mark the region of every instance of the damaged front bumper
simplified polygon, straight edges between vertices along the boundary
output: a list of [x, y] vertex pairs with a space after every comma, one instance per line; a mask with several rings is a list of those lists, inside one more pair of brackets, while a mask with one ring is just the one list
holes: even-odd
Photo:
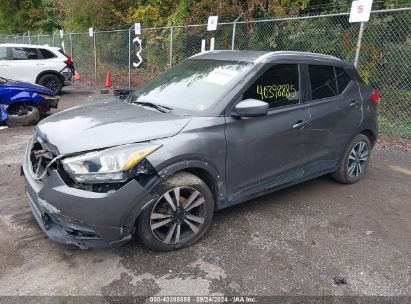
[[117, 190], [106, 193], [100, 193], [72, 188], [64, 181], [64, 174], [58, 169], [52, 170], [45, 181], [40, 181], [35, 178], [30, 159], [31, 141], [26, 148], [22, 171], [26, 181], [26, 192], [31, 210], [38, 224], [50, 239], [61, 243], [76, 245], [84, 249], [89, 248], [104, 247], [129, 241], [134, 231], [134, 224], [143, 207], [153, 198], [137, 181], [132, 180]]
[[42, 102], [42, 105], [47, 108], [57, 108], [58, 106], [59, 100], [60, 102], [60, 97], [58, 96], [50, 96]]

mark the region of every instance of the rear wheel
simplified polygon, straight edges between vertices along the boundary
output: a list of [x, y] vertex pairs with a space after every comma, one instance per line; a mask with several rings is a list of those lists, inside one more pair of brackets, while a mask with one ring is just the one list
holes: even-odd
[[333, 178], [340, 182], [348, 184], [354, 183], [360, 180], [364, 174], [369, 161], [370, 154], [371, 150], [371, 146], [369, 138], [363, 134], [358, 134], [352, 141], [348, 147], [345, 153], [342, 161], [340, 166], [337, 171], [332, 174]]
[[214, 209], [214, 202], [213, 197], [208, 187], [201, 179], [194, 175], [186, 172], [181, 172], [171, 177], [156, 188], [155, 193], [159, 198], [143, 211], [137, 222], [137, 231], [142, 243], [153, 250], [168, 251], [188, 246], [200, 239], [205, 233], [211, 222]]
[[61, 78], [54, 74], [47, 74], [45, 75], [44, 75], [39, 79], [38, 84], [39, 84], [53, 91], [57, 94], [58, 94], [61, 92], [63, 84]]
[[40, 118], [40, 114], [38, 109], [35, 107], [29, 105], [23, 104], [22, 105], [18, 105], [14, 106], [14, 105], [8, 108], [8, 115], [6, 120], [6, 124], [10, 127], [25, 126], [34, 125], [38, 122]]

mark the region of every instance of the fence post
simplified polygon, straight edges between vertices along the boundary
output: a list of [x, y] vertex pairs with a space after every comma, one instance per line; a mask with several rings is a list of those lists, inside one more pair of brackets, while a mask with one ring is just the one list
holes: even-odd
[[234, 50], [235, 42], [236, 26], [237, 21], [241, 18], [242, 14], [241, 14], [234, 20], [233, 25], [232, 39], [231, 44], [231, 50]]
[[38, 42], [38, 45], [40, 45], [40, 37], [41, 31], [38, 35], [38, 40], [37, 38]]
[[357, 44], [355, 58], [354, 62], [354, 66], [357, 67], [358, 65], [360, 53], [362, 37], [363, 37], [364, 26], [364, 22], [361, 22], [360, 27], [358, 39]]
[[97, 86], [97, 59], [96, 42], [96, 33], [94, 30], [93, 34], [93, 38], [94, 54], [94, 69], [95, 83]]
[[52, 35], [52, 39], [53, 47], [55, 46], [55, 34], [53, 31]]
[[170, 28], [170, 43], [169, 60], [169, 67], [173, 66], [172, 65], [173, 49], [173, 29], [174, 24], [172, 24]]
[[73, 58], [73, 50], [72, 37], [72, 33], [69, 33], [70, 48], [70, 57]]
[[232, 39], [231, 46], [231, 50], [234, 50], [235, 40], [236, 26], [236, 22], [234, 22], [233, 25]]
[[28, 33], [29, 44], [31, 44], [31, 34], [29, 30]]
[[131, 89], [131, 31], [133, 27], [133, 26], [128, 29], [128, 88]]

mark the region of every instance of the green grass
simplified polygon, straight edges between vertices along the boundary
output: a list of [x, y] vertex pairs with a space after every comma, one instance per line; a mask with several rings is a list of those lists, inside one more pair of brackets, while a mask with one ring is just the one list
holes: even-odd
[[378, 118], [379, 124], [379, 129], [380, 133], [386, 134], [389, 135], [394, 135], [406, 138], [411, 138], [411, 121], [410, 117], [405, 116], [393, 117], [381, 115], [380, 114]]

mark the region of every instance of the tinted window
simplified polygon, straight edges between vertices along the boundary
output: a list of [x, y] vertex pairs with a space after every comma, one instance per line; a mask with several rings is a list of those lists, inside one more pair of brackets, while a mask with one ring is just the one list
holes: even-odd
[[40, 52], [43, 58], [44, 59], [48, 59], [57, 57], [53, 54], [53, 53], [45, 49], [38, 49]]
[[270, 68], [244, 93], [243, 98], [244, 99], [252, 98], [267, 102], [271, 108], [293, 104], [297, 104], [299, 101], [299, 72], [297, 64], [282, 64], [280, 65], [276, 65]]
[[344, 69], [339, 67], [336, 67], [336, 72], [338, 88], [338, 94], [341, 94], [348, 85], [350, 83], [351, 79], [350, 77]]
[[12, 50], [12, 59], [15, 60], [28, 60], [39, 59], [38, 52], [36, 48], [31, 48], [17, 47], [13, 47]]
[[237, 82], [253, 67], [253, 63], [245, 62], [204, 59], [191, 59], [183, 61], [179, 64], [172, 67], [162, 74], [135, 90], [131, 99], [132, 102], [149, 102], [169, 107], [201, 112], [209, 108], [218, 101], [218, 99], [231, 89], [233, 85]]
[[5, 47], [0, 47], [0, 60], [7, 60], [7, 48]]
[[315, 100], [334, 96], [338, 95], [336, 82], [334, 70], [334, 67], [330, 66], [314, 65], [309, 65], [308, 67], [309, 71], [310, 81], [312, 93], [312, 99]]

